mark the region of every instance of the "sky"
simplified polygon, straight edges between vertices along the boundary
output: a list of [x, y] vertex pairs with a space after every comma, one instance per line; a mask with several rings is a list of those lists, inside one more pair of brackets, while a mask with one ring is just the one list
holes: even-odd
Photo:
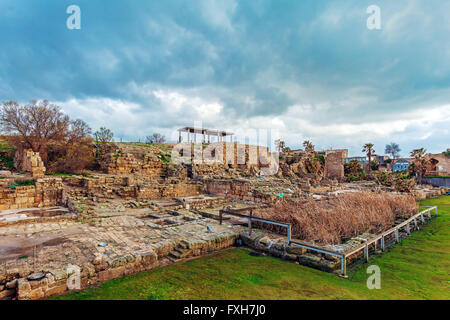
[[[438, 0], [407, 1], [355, 0], [332, 1], [310, 0], [204, 0], [151, 1], [137, 0], [0, 0], [0, 102], [12, 100], [25, 104], [32, 99], [46, 99], [60, 106], [70, 117], [84, 119], [95, 131], [102, 126], [112, 129], [116, 140], [135, 141], [158, 131], [172, 141], [178, 138], [177, 128], [194, 125], [234, 132], [239, 143], [258, 132], [263, 136], [279, 137], [292, 149], [300, 148], [304, 140], [311, 140], [317, 149], [348, 148], [351, 155], [360, 155], [363, 143], [373, 142], [376, 153], [383, 154], [386, 143], [395, 142], [400, 145], [402, 156], [407, 156], [412, 149], [422, 147], [433, 153], [445, 151], [450, 145], [450, 2]], [[73, 12], [66, 13], [70, 4], [80, 7], [80, 29], [69, 29], [66, 24]], [[369, 29], [366, 22], [373, 14], [366, 9], [374, 4], [380, 8], [380, 29]]]

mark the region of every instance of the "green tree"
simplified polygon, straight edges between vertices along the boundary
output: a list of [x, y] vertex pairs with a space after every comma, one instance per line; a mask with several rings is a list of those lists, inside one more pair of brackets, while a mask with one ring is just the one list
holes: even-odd
[[104, 127], [101, 127], [99, 130], [94, 133], [94, 137], [96, 142], [104, 144], [111, 142], [114, 136], [113, 132], [111, 130]]
[[426, 157], [426, 149], [422, 148], [418, 148], [420, 149], [415, 149], [411, 151], [410, 155], [413, 159], [413, 162], [409, 169], [415, 174], [418, 176], [418, 180], [421, 185], [423, 181], [423, 176], [425, 175], [429, 161]]

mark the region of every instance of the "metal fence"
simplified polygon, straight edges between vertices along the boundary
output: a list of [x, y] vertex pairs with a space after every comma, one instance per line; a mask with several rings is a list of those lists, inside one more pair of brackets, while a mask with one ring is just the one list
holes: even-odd
[[[318, 247], [299, 240], [292, 240], [291, 235], [292, 225], [289, 223], [284, 223], [253, 217], [252, 210], [253, 208], [240, 209], [233, 211], [229, 209], [220, 211], [220, 223], [222, 223], [223, 214], [228, 214], [249, 219], [248, 220], [248, 232], [250, 236], [252, 232], [252, 221], [256, 221], [279, 226], [287, 228], [287, 241], [288, 245], [300, 247], [309, 250], [337, 257], [341, 259], [341, 276], [347, 277], [347, 258], [364, 249], [364, 257], [368, 262], [369, 258], [369, 246], [373, 245], [376, 249], [380, 241], [380, 248], [383, 252], [385, 248], [385, 240], [387, 236], [394, 234], [395, 240], [398, 244], [399, 240], [399, 230], [404, 227], [408, 235], [411, 233], [411, 223], [414, 223], [414, 227], [418, 229], [418, 220], [423, 224], [425, 223], [425, 214], [431, 219], [432, 218], [431, 211], [434, 211], [434, 216], [437, 217], [437, 207], [433, 206], [419, 205], [427, 208], [388, 230], [379, 234], [375, 237], [366, 241], [359, 246], [351, 249], [344, 252], [340, 252]], [[244, 215], [239, 212], [250, 211], [250, 215]]]

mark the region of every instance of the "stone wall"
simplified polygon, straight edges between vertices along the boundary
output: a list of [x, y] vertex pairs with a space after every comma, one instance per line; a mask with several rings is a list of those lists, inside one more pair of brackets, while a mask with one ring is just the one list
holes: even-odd
[[18, 171], [23, 172], [28, 172], [32, 173], [32, 176], [37, 178], [40, 177], [44, 177], [46, 169], [42, 160], [38, 152], [34, 152], [30, 149], [20, 149], [16, 151], [14, 159], [14, 165]]
[[274, 203], [278, 198], [277, 196], [263, 193], [253, 189], [251, 185], [248, 181], [236, 179], [231, 180], [211, 180], [205, 181], [204, 190], [206, 193], [219, 196], [225, 196], [236, 199], [247, 201], [259, 202], [268, 203]]
[[[23, 274], [18, 270], [10, 270], [5, 274], [0, 274], [0, 300], [7, 299], [16, 298], [20, 300], [34, 300], [47, 298], [55, 295], [59, 295], [76, 288], [79, 278], [79, 284], [81, 289], [96, 285], [103, 282], [108, 281], [128, 275], [153, 269], [171, 263], [167, 258], [168, 254], [176, 247], [177, 243], [169, 243], [151, 250], [147, 250], [133, 253], [133, 255], [123, 256], [118, 257], [112, 260], [106, 261], [105, 257], [101, 255], [97, 255], [90, 263], [86, 263], [80, 266], [75, 266], [71, 271], [66, 268], [54, 269], [47, 271], [43, 270], [41, 274], [41, 278], [37, 280], [31, 280], [28, 274]], [[224, 236], [217, 238], [196, 243], [188, 243], [188, 251], [184, 258], [200, 256], [212, 252], [233, 246], [239, 234]], [[78, 267], [79, 273], [75, 270]]]
[[0, 187], [0, 210], [40, 207], [48, 207], [60, 205], [65, 205], [63, 197], [63, 187], [61, 178], [40, 178], [42, 179], [37, 179], [34, 186], [18, 186], [14, 188], [11, 188], [7, 186]]
[[450, 174], [450, 156], [442, 154], [429, 154], [431, 155], [427, 155], [427, 159], [431, 161], [427, 169], [427, 175], [444, 176], [449, 176]]
[[145, 155], [143, 159], [138, 159], [133, 155], [129, 153], [117, 152], [115, 153], [108, 154], [102, 166], [102, 168], [106, 173], [111, 174], [116, 174], [120, 175], [134, 173], [141, 173], [146, 175], [150, 177], [160, 177], [165, 174], [167, 165], [160, 160], [157, 156], [153, 155]]
[[93, 178], [73, 177], [64, 177], [64, 183], [72, 187], [77, 187], [69, 192], [75, 198], [89, 196], [94, 196], [98, 198], [113, 198], [117, 196], [130, 200], [134, 199], [141, 200], [154, 200], [162, 198], [171, 198], [198, 195], [203, 187], [196, 183], [186, 179], [166, 179], [168, 180], [150, 178], [149, 176], [131, 175], [126, 176], [101, 176]]
[[329, 151], [326, 155], [325, 160], [325, 164], [324, 175], [326, 178], [335, 179], [342, 179], [344, 176], [344, 162], [345, 156], [344, 152], [340, 151], [335, 151], [333, 152]]

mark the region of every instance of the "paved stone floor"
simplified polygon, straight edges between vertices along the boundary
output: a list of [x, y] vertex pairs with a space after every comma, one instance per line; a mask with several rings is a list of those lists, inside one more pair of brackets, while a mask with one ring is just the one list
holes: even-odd
[[[164, 257], [183, 240], [192, 244], [205, 242], [235, 235], [242, 231], [244, 227], [225, 223], [220, 226], [217, 220], [207, 218], [185, 209], [178, 209], [177, 213], [157, 207], [149, 208], [129, 209], [112, 201], [108, 204], [98, 204], [89, 220], [72, 220], [24, 224], [16, 224], [0, 227], [0, 279], [14, 273], [21, 277], [25, 277], [34, 272], [49, 272], [61, 270], [66, 266], [72, 264], [80, 266], [91, 263], [99, 256], [109, 261], [151, 250]], [[99, 245], [106, 243], [104, 247]]]

